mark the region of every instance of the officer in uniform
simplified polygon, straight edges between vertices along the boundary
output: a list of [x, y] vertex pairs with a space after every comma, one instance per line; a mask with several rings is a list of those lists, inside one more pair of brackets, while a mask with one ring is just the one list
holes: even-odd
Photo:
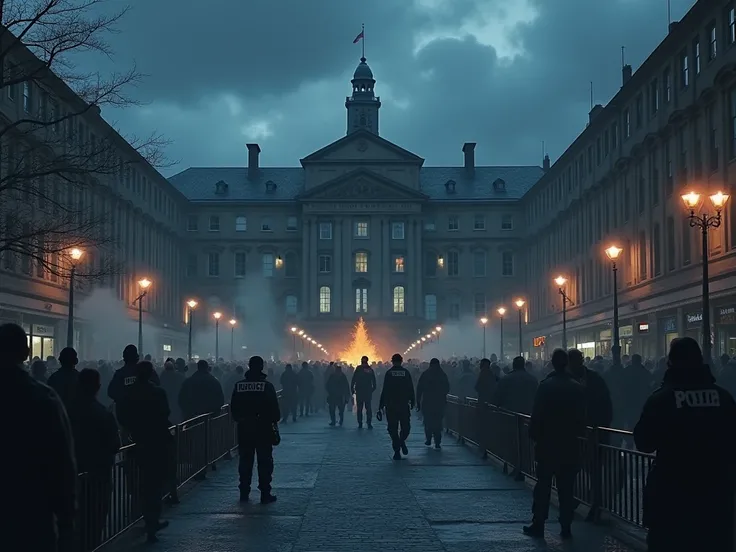
[[736, 403], [728, 391], [716, 385], [709, 368], [705, 363], [698, 343], [691, 337], [672, 340], [668, 360], [668, 366], [661, 386], [647, 400], [634, 431], [634, 440], [638, 451], [657, 454], [654, 465], [647, 477], [644, 495], [644, 525], [649, 528], [647, 539], [649, 552], [674, 552], [698, 550], [713, 552], [732, 552], [734, 548], [734, 475], [736, 471]]
[[[139, 354], [136, 346], [131, 344], [126, 346], [123, 352], [123, 356], [124, 366], [114, 372], [113, 377], [108, 386], [107, 392], [110, 399], [116, 403], [122, 395], [125, 387], [134, 384], [136, 380], [137, 370], [136, 366], [139, 359]], [[154, 370], [149, 380], [156, 385], [160, 385], [160, 381], [158, 375]]]
[[374, 371], [368, 363], [369, 359], [366, 355], [361, 358], [361, 365], [356, 368], [351, 379], [351, 393], [356, 395], [357, 416], [358, 426], [361, 429], [363, 425], [363, 407], [366, 411], [366, 420], [368, 429], [372, 429], [372, 395], [376, 388], [376, 377]]
[[273, 448], [277, 425], [281, 417], [276, 390], [263, 373], [264, 361], [260, 356], [252, 356], [249, 361], [249, 368], [244, 379], [236, 383], [231, 399], [231, 414], [237, 425], [239, 454], [240, 498], [241, 502], [248, 502], [254, 461], [254, 456], [257, 456], [259, 482], [258, 487], [261, 492], [261, 504], [276, 502], [276, 496], [271, 494], [271, 485], [273, 470]]
[[401, 453], [408, 454], [408, 449], [405, 442], [410, 433], [410, 420], [411, 410], [415, 405], [415, 392], [410, 372], [402, 366], [403, 359], [400, 354], [394, 354], [391, 359], [392, 367], [386, 371], [378, 409], [383, 411], [385, 407], [388, 433], [391, 437], [395, 460], [401, 460]]

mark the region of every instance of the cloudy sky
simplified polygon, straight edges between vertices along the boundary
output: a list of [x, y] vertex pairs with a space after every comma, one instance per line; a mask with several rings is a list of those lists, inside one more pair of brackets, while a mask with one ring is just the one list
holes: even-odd
[[[134, 0], [112, 41], [116, 57], [103, 63], [120, 70], [134, 63], [148, 78], [133, 92], [145, 105], [104, 114], [126, 132], [141, 135], [157, 129], [172, 141], [167, 154], [179, 164], [165, 171], [169, 175], [191, 166], [243, 166], [246, 162], [245, 142], [257, 141], [262, 147], [262, 164], [294, 167], [302, 157], [346, 134], [344, 99], [350, 92], [350, 79], [360, 57], [360, 45], [351, 43], [365, 22], [367, 58], [377, 80], [376, 90], [382, 99], [380, 135], [424, 157], [427, 165], [461, 164], [463, 142], [476, 141], [478, 164], [541, 164], [542, 140], [554, 160], [586, 125], [592, 80], [596, 103], [606, 103], [620, 87], [621, 46], [626, 46], [626, 60], [636, 68], [663, 38], [667, 28], [667, 0], [206, 0]], [[672, 0], [672, 19], [681, 19], [695, 0]], [[112, 8], [122, 0], [110, 0]]]

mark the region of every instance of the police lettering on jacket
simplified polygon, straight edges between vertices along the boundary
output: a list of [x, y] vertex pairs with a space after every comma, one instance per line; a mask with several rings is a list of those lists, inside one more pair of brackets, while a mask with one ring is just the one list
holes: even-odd
[[254, 382], [242, 381], [236, 384], [236, 392], [240, 393], [243, 392], [265, 392], [265, 381]]
[[717, 389], [704, 389], [700, 390], [686, 390], [688, 391], [678, 390], [674, 391], [676, 406], [679, 409], [684, 407], [707, 408], [717, 408], [721, 406], [720, 399], [720, 395]]

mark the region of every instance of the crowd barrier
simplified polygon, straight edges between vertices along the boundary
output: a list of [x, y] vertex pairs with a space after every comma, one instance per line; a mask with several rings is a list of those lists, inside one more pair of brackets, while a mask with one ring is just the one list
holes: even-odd
[[[644, 485], [655, 456], [634, 450], [632, 432], [608, 428], [589, 428], [580, 440], [582, 467], [575, 482], [575, 498], [589, 507], [588, 521], [598, 521], [602, 512], [642, 528], [643, 497]], [[501, 462], [505, 473], [510, 473], [520, 480], [526, 477], [536, 480], [536, 465], [534, 459], [534, 445], [528, 435], [529, 415], [508, 411], [489, 404], [479, 404], [477, 399], [468, 398], [462, 399], [449, 394], [445, 420], [447, 432], [457, 436], [459, 440], [471, 442]]]
[[[136, 444], [130, 444], [121, 448], [111, 469], [97, 473], [87, 472], [78, 474], [78, 511], [76, 525], [78, 552], [93, 552], [141, 520], [141, 473], [137, 465]], [[237, 446], [236, 425], [231, 416], [229, 405], [224, 405], [219, 413], [201, 415], [170, 427], [172, 441], [167, 459], [168, 467], [166, 471], [163, 500], [170, 492], [182, 486], [193, 479], [204, 479], [209, 470], [215, 470], [218, 461], [230, 458]]]

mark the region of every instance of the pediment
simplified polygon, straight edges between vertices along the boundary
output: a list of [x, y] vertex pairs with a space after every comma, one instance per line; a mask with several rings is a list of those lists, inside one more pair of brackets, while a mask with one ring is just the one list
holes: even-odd
[[388, 162], [397, 162], [412, 163], [422, 166], [424, 159], [369, 131], [361, 130], [352, 133], [324, 147], [301, 160], [302, 165], [323, 162], [358, 162], [362, 163], [371, 162], [383, 163]]
[[350, 200], [387, 201], [406, 200], [419, 201], [429, 199], [426, 195], [380, 175], [364, 169], [360, 169], [345, 174], [312, 189], [300, 195], [298, 199], [320, 200], [331, 201]]

